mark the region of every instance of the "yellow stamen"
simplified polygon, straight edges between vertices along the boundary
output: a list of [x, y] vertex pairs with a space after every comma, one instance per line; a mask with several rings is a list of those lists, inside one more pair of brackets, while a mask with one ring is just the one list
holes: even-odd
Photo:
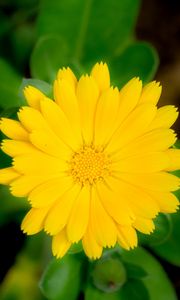
[[98, 150], [90, 146], [84, 146], [84, 147], [79, 150], [79, 151], [74, 153], [72, 158], [70, 162], [70, 173], [73, 177], [75, 181], [77, 181], [83, 185], [86, 184], [92, 184], [96, 181], [100, 179], [103, 179], [106, 174], [107, 176], [110, 172], [110, 161], [107, 155], [102, 150]]

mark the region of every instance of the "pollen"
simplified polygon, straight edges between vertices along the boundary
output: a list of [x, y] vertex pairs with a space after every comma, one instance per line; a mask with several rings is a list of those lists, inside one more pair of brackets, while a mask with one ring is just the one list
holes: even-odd
[[82, 185], [95, 183], [98, 180], [102, 180], [106, 175], [110, 174], [110, 164], [111, 164], [110, 160], [106, 154], [102, 151], [89, 146], [86, 146], [82, 148], [77, 152], [75, 152], [70, 162], [70, 172], [74, 179], [76, 181], [82, 184]]

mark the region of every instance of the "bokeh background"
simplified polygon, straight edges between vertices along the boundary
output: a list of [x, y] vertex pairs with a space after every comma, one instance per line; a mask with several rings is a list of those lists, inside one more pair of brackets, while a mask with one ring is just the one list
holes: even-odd
[[[179, 80], [180, 76], [180, 0], [143, 0], [142, 3], [137, 22], [136, 27], [136, 34], [139, 39], [144, 39], [152, 44], [157, 49], [160, 60], [159, 66], [155, 75], [155, 79], [161, 82], [163, 87], [162, 96], [160, 102], [161, 105], [172, 103], [179, 107], [180, 105], [180, 84]], [[180, 135], [180, 127], [177, 123], [176, 129]]]
[[[78, 74], [85, 69], [89, 70], [90, 65], [96, 60], [101, 58], [101, 52], [103, 53], [102, 58], [107, 58], [113, 73], [113, 82], [118, 83], [120, 88], [128, 79], [139, 74], [145, 82], [154, 78], [162, 83], [163, 89], [160, 105], [173, 104], [180, 107], [180, 0], [149, 0], [135, 1], [127, 0], [125, 12], [121, 22], [127, 30], [120, 28], [115, 35], [108, 32], [114, 19], [121, 18], [121, 12], [116, 12], [116, 1], [113, 1], [115, 9], [111, 11], [112, 15], [106, 20], [106, 10], [102, 9], [102, 19], [107, 21], [107, 36], [110, 35], [109, 45], [113, 47], [119, 33], [123, 42], [115, 53], [110, 54], [104, 49], [105, 33], [101, 43], [94, 48], [96, 33], [86, 45], [88, 58], [82, 52], [81, 45], [76, 50], [80, 59], [70, 61]], [[74, 51], [73, 45], [69, 49], [64, 41], [59, 38], [58, 32], [61, 22], [73, 23], [77, 16], [75, 11], [68, 14], [68, 2], [73, 4], [73, 1], [67, 0], [67, 7], [58, 11], [58, 17], [52, 9], [58, 1], [36, 0], [0, 0], [0, 116], [15, 116], [18, 106], [23, 103], [22, 92], [22, 87], [28, 83], [26, 79], [22, 82], [22, 78], [29, 78], [34, 77], [38, 79], [47, 81], [49, 83], [35, 82], [33, 83], [49, 93], [49, 85], [54, 77], [57, 66], [68, 65], [67, 53]], [[34, 237], [26, 237], [20, 230], [20, 223], [28, 208], [24, 199], [14, 199], [6, 188], [0, 187], [0, 300], [36, 300], [47, 299], [39, 292], [38, 281], [44, 269], [51, 258], [49, 239], [40, 234]], [[170, 227], [172, 232], [171, 238], [161, 245], [157, 244], [158, 236], [154, 238], [156, 244], [148, 244], [146, 240], [144, 244], [162, 265], [175, 289], [176, 293], [180, 298], [180, 228], [180, 217], [174, 216], [169, 226], [169, 219], [160, 220], [160, 228], [165, 236]], [[11, 161], [1, 152], [0, 167], [6, 167]], [[180, 138], [180, 123], [176, 122], [175, 127]], [[108, 1], [99, 1], [97, 5], [108, 6]], [[69, 33], [69, 40], [76, 39], [76, 35]], [[96, 32], [96, 17], [91, 28]], [[176, 299], [172, 291], [172, 297], [164, 298], [169, 300]], [[83, 292], [78, 299], [84, 299]], [[152, 300], [161, 300], [158, 296]], [[142, 296], [141, 300], [147, 300]]]

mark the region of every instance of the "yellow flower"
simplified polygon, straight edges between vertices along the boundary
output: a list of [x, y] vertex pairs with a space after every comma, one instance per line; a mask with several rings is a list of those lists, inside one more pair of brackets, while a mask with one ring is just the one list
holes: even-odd
[[9, 138], [2, 141], [2, 150], [13, 158], [12, 167], [0, 170], [0, 182], [9, 185], [11, 193], [18, 197], [27, 197], [32, 207], [23, 221], [22, 230], [28, 234], [35, 234], [43, 229], [52, 236], [52, 251], [55, 256], [62, 257], [72, 244], [81, 240], [85, 253], [91, 258], [97, 258], [101, 256], [103, 247], [113, 247], [117, 242], [125, 249], [134, 248], [137, 244], [137, 230], [149, 235], [154, 229], [153, 219], [159, 212], [170, 213], [175, 212], [178, 206], [178, 201], [172, 192], [179, 188], [179, 179], [168, 172], [180, 168], [180, 151], [171, 148], [177, 139], [173, 130], [169, 129], [177, 118], [178, 114], [175, 106], [165, 106], [161, 108], [156, 108], [161, 92], [161, 87], [154, 81], [142, 87], [142, 82], [137, 78], [133, 78], [119, 91], [117, 87], [110, 86], [110, 78], [107, 64], [97, 63], [93, 68], [90, 75], [83, 75], [78, 81], [73, 73], [69, 68], [60, 70], [54, 83], [54, 101], [46, 97], [42, 92], [31, 86], [25, 88], [24, 93], [29, 106], [22, 107], [18, 113], [18, 121], [2, 118], [1, 123], [1, 130]]

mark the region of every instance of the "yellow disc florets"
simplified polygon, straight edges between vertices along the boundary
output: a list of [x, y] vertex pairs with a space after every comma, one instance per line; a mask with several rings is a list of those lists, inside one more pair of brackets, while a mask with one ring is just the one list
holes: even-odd
[[95, 148], [88, 146], [86, 146], [82, 148], [77, 152], [75, 152], [70, 162], [70, 172], [74, 179], [74, 180], [79, 182], [84, 185], [85, 184], [93, 184], [96, 180], [104, 178], [105, 175], [109, 174], [110, 170], [109, 169], [110, 161], [107, 156], [103, 151], [97, 150]]

